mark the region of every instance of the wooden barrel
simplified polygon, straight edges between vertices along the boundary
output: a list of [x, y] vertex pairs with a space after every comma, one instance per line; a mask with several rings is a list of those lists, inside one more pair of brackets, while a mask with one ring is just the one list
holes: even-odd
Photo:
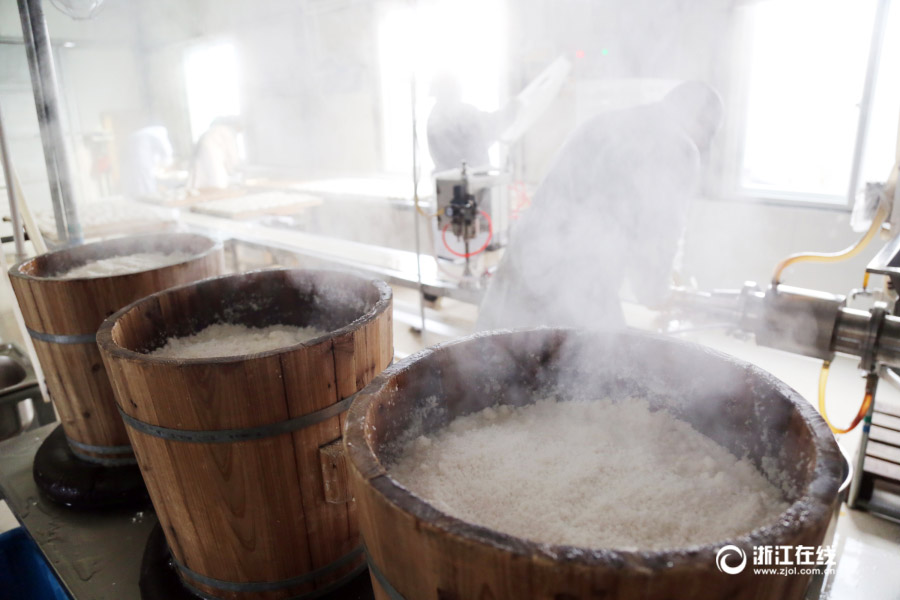
[[[635, 332], [607, 336], [579, 334], [569, 330], [542, 329], [476, 336], [430, 349], [386, 370], [361, 393], [350, 410], [345, 436], [352, 488], [357, 500], [361, 529], [378, 600], [494, 599], [575, 600], [582, 599], [641, 600], [775, 600], [804, 598], [811, 575], [758, 575], [753, 573], [754, 546], [819, 546], [838, 506], [841, 456], [832, 434], [813, 408], [794, 391], [763, 370], [694, 344]], [[517, 406], [532, 402], [550, 386], [563, 397], [577, 390], [595, 390], [598, 398], [640, 397], [686, 421], [738, 456], [748, 456], [771, 477], [788, 476], [796, 489], [786, 498], [791, 506], [777, 518], [738, 538], [692, 548], [642, 552], [539, 544], [462, 521], [438, 510], [395, 482], [386, 469], [400, 435], [420, 435], [441, 428], [456, 416], [471, 413], [498, 402]], [[728, 574], [717, 569], [717, 552], [730, 543], [742, 549], [749, 563], [740, 574]]]
[[[328, 271], [268, 270], [213, 279], [159, 293], [128, 306], [105, 322], [97, 334], [147, 487], [183, 583], [210, 598], [280, 600], [338, 587], [365, 570], [356, 518], [356, 505], [348, 491], [341, 429], [351, 398], [392, 361], [392, 293], [386, 283]], [[278, 324], [316, 327], [329, 333], [304, 343], [264, 353], [208, 359], [166, 359], [145, 354], [172, 336], [186, 336], [220, 321], [262, 327]]]
[[[224, 268], [222, 245], [205, 236], [183, 233], [169, 233], [114, 239], [51, 252], [21, 262], [10, 269], [10, 279], [45, 377], [49, 395], [58, 412], [71, 449], [79, 458], [105, 465], [134, 464], [134, 458], [95, 339], [96, 332], [103, 320], [125, 305], [162, 289], [221, 274]], [[187, 260], [157, 268], [107, 277], [67, 278], [57, 275], [92, 261], [143, 252], [182, 253], [191, 255]]]

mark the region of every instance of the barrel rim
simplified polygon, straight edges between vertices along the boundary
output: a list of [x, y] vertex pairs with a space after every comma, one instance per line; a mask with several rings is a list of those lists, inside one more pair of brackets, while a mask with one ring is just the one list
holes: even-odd
[[749, 550], [758, 545], [771, 545], [781, 540], [792, 540], [811, 523], [824, 523], [831, 518], [842, 481], [841, 470], [842, 453], [828, 426], [812, 405], [795, 390], [769, 372], [741, 359], [696, 343], [647, 332], [628, 330], [617, 334], [653, 339], [708, 355], [738, 367], [769, 386], [794, 407], [812, 437], [815, 465], [809, 482], [794, 501], [774, 521], [737, 536], [700, 545], [658, 550], [633, 550], [583, 547], [540, 543], [467, 522], [441, 511], [394, 480], [370, 446], [366, 437], [366, 417], [372, 404], [381, 393], [391, 389], [394, 379], [414, 364], [450, 347], [473, 342], [483, 337], [531, 332], [562, 332], [567, 335], [592, 335], [586, 331], [571, 328], [537, 327], [481, 332], [424, 349], [390, 366], [377, 376], [360, 392], [348, 412], [344, 438], [351, 469], [370, 486], [371, 490], [394, 508], [419, 520], [422, 528], [437, 530], [465, 544], [486, 545], [528, 560], [546, 559], [574, 566], [616, 568], [630, 565], [655, 572], [701, 565], [715, 568], [716, 555], [723, 546], [733, 544]]
[[[115, 280], [140, 275], [189, 263], [206, 258], [224, 247], [221, 241], [206, 235], [188, 232], [166, 232], [113, 238], [76, 246], [63, 248], [31, 257], [18, 262], [9, 268], [9, 276], [23, 280], [46, 282], [78, 282]], [[209, 247], [201, 252], [193, 254], [184, 260], [151, 268], [99, 277], [36, 276], [22, 271], [22, 267], [37, 260], [65, 254], [77, 249], [94, 248], [107, 245], [111, 246], [124, 241], [136, 241], [154, 239], [174, 239], [172, 238], [205, 240], [210, 243]], [[121, 255], [111, 255], [110, 258]]]
[[[353, 332], [374, 320], [389, 307], [392, 300], [392, 290], [387, 283], [379, 279], [369, 278], [350, 272], [331, 269], [265, 268], [245, 272], [222, 275], [188, 283], [163, 290], [137, 300], [119, 310], [104, 320], [97, 332], [97, 343], [103, 353], [115, 359], [146, 363], [182, 366], [232, 363], [255, 359], [269, 358], [320, 344]], [[155, 356], [126, 348], [118, 344], [112, 337], [112, 332], [118, 322], [125, 314], [143, 304], [153, 302], [164, 295], [176, 293], [184, 289], [201, 285], [211, 285], [215, 282], [226, 279], [236, 279], [250, 275], [263, 276], [268, 273], [325, 273], [355, 279], [362, 283], [371, 285], [378, 293], [378, 300], [371, 308], [352, 321], [341, 327], [311, 339], [292, 345], [257, 353], [221, 356], [208, 358], [171, 358]]]

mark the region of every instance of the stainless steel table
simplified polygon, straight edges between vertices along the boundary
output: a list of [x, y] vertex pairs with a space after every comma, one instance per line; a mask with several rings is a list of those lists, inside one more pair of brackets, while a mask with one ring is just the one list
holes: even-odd
[[138, 510], [110, 509], [99, 511], [75, 511], [53, 504], [41, 497], [32, 477], [32, 463], [39, 444], [59, 424], [51, 424], [0, 443], [0, 494], [40, 549], [74, 600], [141, 600], [138, 584], [142, 555], [150, 532], [157, 520], [150, 505]]
[[418, 287], [418, 269], [422, 270], [422, 292], [436, 296], [443, 296], [474, 304], [479, 304], [485, 290], [467, 288], [442, 278], [435, 258], [427, 253], [417, 257], [414, 252], [362, 243], [298, 231], [277, 228], [254, 222], [238, 221], [185, 211], [179, 217], [179, 222], [192, 231], [225, 239], [238, 241], [246, 245], [279, 250], [312, 259], [323, 265], [346, 268], [383, 279], [391, 284], [407, 287]]

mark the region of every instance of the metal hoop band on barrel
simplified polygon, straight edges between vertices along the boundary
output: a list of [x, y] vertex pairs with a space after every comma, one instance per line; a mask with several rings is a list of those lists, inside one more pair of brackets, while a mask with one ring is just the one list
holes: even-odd
[[81, 443], [74, 440], [67, 436], [65, 437], [70, 446], [73, 446], [81, 450], [98, 454], [125, 454], [123, 453], [133, 454], [133, 449], [131, 445], [111, 446], [99, 446]]
[[82, 334], [50, 334], [36, 331], [29, 328], [26, 328], [31, 338], [48, 343], [63, 344], [77, 344], [96, 343], [96, 333]]
[[183, 430], [153, 425], [130, 416], [118, 407], [119, 412], [126, 424], [137, 431], [156, 437], [173, 441], [193, 443], [231, 443], [256, 440], [294, 432], [317, 424], [345, 412], [359, 392], [358, 391], [326, 408], [290, 419], [269, 424], [246, 428], [214, 430]]
[[371, 573], [379, 583], [384, 591], [391, 600], [405, 600], [407, 599], [393, 587], [382, 572], [375, 564], [366, 547], [364, 548], [366, 559], [366, 563]]
[[[81, 460], [105, 466], [116, 467], [114, 466], [136, 465], [137, 461], [133, 454], [133, 450], [131, 446], [97, 446], [85, 444], [75, 441], [66, 436], [66, 440], [72, 453]], [[97, 457], [83, 452], [92, 452], [98, 454], [129, 454], [132, 456], [120, 457]]]
[[92, 463], [106, 467], [113, 467], [130, 466], [138, 464], [136, 458], [125, 457], [119, 458], [104, 458], [83, 454], [73, 448], [71, 449], [73, 453], [79, 460]]
[[345, 412], [349, 406], [356, 394], [354, 394], [324, 409], [287, 420], [255, 427], [240, 429], [206, 430], [180, 430], [153, 425], [137, 419], [128, 415], [119, 407], [119, 411], [125, 423], [137, 431], [156, 437], [174, 441], [196, 443], [230, 443], [262, 439], [296, 431], [314, 425]]
[[[130, 445], [116, 446], [99, 446], [86, 444], [73, 440], [66, 435], [66, 440], [71, 450], [79, 459], [105, 466], [113, 466], [136, 465], [137, 461], [133, 453], [133, 449]], [[119, 457], [100, 457], [81, 453], [82, 451], [97, 454], [104, 454], [108, 455], [117, 454], [128, 454], [131, 456]]]
[[[347, 565], [363, 553], [363, 546], [359, 545], [334, 561], [320, 568], [289, 579], [277, 581], [251, 582], [234, 582], [212, 578], [195, 572], [172, 557], [173, 563], [181, 573], [205, 585], [231, 592], [267, 592], [292, 587], [313, 581]], [[296, 598], [305, 598], [309, 595], [301, 595]], [[362, 563], [360, 567], [364, 568], [366, 563]], [[310, 593], [322, 592], [320, 589]], [[354, 572], [358, 572], [362, 570], [358, 568]], [[186, 585], [191, 584], [185, 581]]]

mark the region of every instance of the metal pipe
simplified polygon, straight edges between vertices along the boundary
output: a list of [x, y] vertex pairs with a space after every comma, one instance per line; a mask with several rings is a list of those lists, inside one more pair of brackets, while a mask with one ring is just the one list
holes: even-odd
[[749, 333], [754, 333], [757, 344], [830, 361], [835, 352], [860, 357], [864, 366], [871, 364], [900, 368], [900, 316], [889, 315], [882, 310], [865, 311], [846, 307], [844, 297], [811, 290], [782, 286], [762, 292], [750, 284], [741, 291], [709, 292], [674, 290], [673, 306], [677, 311], [715, 321], [727, 320]]
[[875, 353], [875, 361], [883, 365], [898, 368], [900, 368], [900, 317], [889, 315], [884, 318], [884, 320], [877, 343]]
[[859, 356], [865, 343], [870, 316], [870, 312], [849, 308], [843, 308], [838, 314], [833, 345], [835, 352]]
[[77, 212], [70, 168], [67, 156], [65, 138], [62, 125], [62, 114], [59, 102], [59, 87], [49, 35], [40, 0], [18, 0], [18, 4], [41, 135], [58, 236], [60, 240], [69, 245], [76, 245], [83, 242], [83, 236]]
[[856, 461], [854, 471], [856, 475], [852, 479], [847, 501], [848, 508], [856, 508], [865, 471], [866, 453], [869, 439], [869, 435], [865, 433], [871, 425], [872, 418], [874, 411], [874, 400], [880, 375], [874, 371], [866, 376], [866, 388], [865, 393], [873, 399], [869, 406], [863, 421], [864, 433], [860, 439], [860, 444], [857, 450]]
[[2, 166], [9, 204], [11, 220], [15, 245], [16, 262], [22, 261], [25, 257], [24, 244], [24, 232], [22, 228], [19, 210], [17, 205], [16, 198], [15, 187], [13, 183], [14, 173], [11, 162], [11, 157], [8, 148], [6, 137], [6, 131], [3, 124], [2, 113], [0, 111], [0, 159], [2, 159]]
[[753, 295], [756, 315], [751, 319], [744, 319], [750, 322], [758, 344], [829, 361], [833, 359], [834, 353], [832, 346], [839, 312], [845, 303], [845, 297], [812, 290], [807, 290], [788, 286], [780, 285], [768, 289], [764, 295], [760, 294]]
[[424, 290], [421, 265], [422, 256], [421, 251], [419, 210], [418, 205], [419, 169], [417, 154], [418, 150], [417, 125], [417, 107], [416, 102], [417, 78], [413, 72], [410, 82], [412, 140], [412, 160], [413, 192], [415, 201], [414, 219], [418, 296], [421, 327], [421, 339], [425, 344], [426, 336], [426, 323]]

